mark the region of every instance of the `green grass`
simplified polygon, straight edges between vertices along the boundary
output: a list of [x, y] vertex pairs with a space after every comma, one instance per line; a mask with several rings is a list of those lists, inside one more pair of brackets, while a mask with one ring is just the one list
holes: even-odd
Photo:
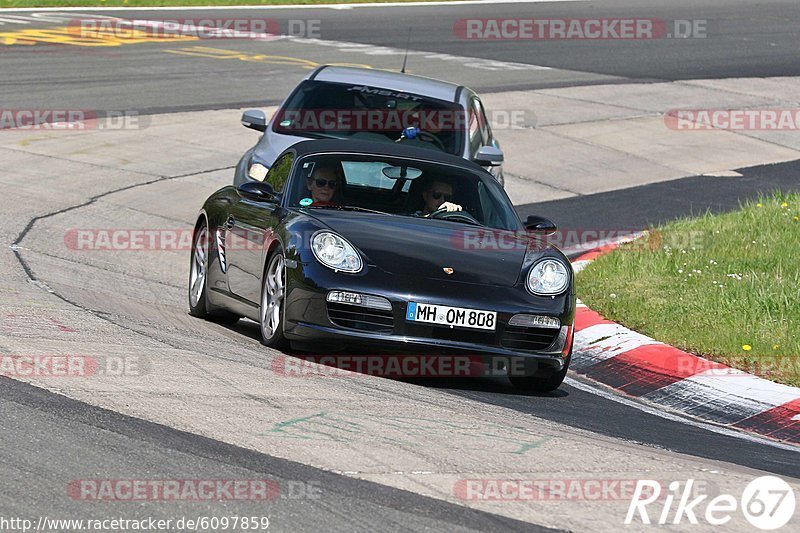
[[420, 1], [418, 0], [0, 0], [0, 8], [62, 7], [139, 7], [162, 6], [212, 6], [259, 5], [285, 5], [308, 4], [353, 3], [409, 1]]
[[743, 205], [739, 211], [677, 221], [652, 231], [650, 235], [600, 258], [577, 276], [578, 294], [588, 306], [610, 319], [656, 339], [682, 349], [779, 382], [800, 386], [800, 229], [800, 195], [776, 195]]

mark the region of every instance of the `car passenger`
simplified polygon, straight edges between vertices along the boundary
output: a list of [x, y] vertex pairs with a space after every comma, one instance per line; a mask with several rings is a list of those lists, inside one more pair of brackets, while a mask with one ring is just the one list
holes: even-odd
[[306, 184], [311, 194], [312, 206], [319, 206], [340, 205], [341, 191], [343, 181], [343, 173], [339, 164], [331, 164], [317, 163], [312, 173], [307, 179]]

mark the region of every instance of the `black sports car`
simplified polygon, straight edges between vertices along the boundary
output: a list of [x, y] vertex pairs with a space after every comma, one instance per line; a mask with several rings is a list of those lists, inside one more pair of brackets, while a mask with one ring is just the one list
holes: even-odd
[[570, 361], [575, 305], [572, 267], [564, 255], [538, 237], [556, 231], [552, 221], [532, 216], [523, 225], [499, 183], [482, 167], [453, 155], [400, 145], [334, 140], [310, 140], [293, 145], [277, 158], [264, 180], [224, 187], [206, 199], [195, 226], [189, 284], [190, 315], [229, 322], [244, 316], [259, 322], [264, 345], [279, 348], [291, 342], [294, 349], [317, 352], [351, 346], [419, 353], [468, 353], [524, 361], [522, 372], [509, 372], [509, 378], [518, 387], [542, 391], [554, 390], [562, 383]]

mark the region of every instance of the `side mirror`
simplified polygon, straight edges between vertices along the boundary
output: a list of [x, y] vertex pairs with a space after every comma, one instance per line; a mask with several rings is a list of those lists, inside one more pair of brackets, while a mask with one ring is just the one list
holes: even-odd
[[247, 110], [242, 114], [241, 122], [245, 127], [256, 130], [261, 132], [265, 132], [267, 128], [267, 118], [265, 113], [260, 110]]
[[524, 225], [526, 230], [537, 233], [541, 233], [545, 235], [550, 235], [556, 232], [557, 228], [554, 222], [546, 218], [534, 215], [529, 215]]
[[241, 184], [238, 188], [239, 194], [245, 198], [259, 202], [277, 202], [277, 196], [271, 184], [263, 182], [252, 181]]
[[474, 161], [481, 166], [499, 166], [504, 160], [504, 156], [502, 150], [493, 146], [483, 146], [478, 151], [474, 158]]

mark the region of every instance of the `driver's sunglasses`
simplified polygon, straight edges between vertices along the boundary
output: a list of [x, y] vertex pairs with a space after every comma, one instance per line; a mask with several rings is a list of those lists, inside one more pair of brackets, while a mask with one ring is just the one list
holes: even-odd
[[334, 189], [337, 187], [337, 181], [335, 180], [315, 179], [315, 184], [316, 182], [317, 187], [323, 188], [327, 185], [329, 188]]
[[436, 200], [441, 200], [448, 201], [449, 202], [452, 198], [452, 194], [448, 194], [438, 191], [433, 191], [432, 193], [432, 197]]

